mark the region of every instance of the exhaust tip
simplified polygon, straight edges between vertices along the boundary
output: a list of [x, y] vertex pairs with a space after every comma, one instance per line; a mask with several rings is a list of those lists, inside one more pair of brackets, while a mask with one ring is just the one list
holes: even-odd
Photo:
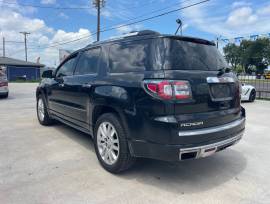
[[182, 153], [180, 156], [180, 160], [182, 160], [195, 159], [197, 156], [198, 152], [196, 151], [192, 152], [190, 152]]

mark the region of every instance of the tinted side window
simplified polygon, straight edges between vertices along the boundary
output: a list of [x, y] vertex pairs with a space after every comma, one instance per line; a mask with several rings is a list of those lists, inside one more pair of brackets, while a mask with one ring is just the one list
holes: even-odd
[[76, 67], [75, 74], [78, 75], [90, 74], [97, 73], [98, 69], [99, 60], [100, 56], [100, 53], [101, 49], [99, 48], [94, 48], [83, 52]]
[[150, 69], [151, 69], [151, 62], [150, 51], [151, 41], [147, 40], [140, 40], [142, 41], [138, 41], [130, 43], [123, 43], [115, 44], [111, 45], [110, 50], [110, 72], [123, 72], [142, 71]]
[[69, 59], [63, 64], [61, 66], [58, 70], [57, 73], [56, 77], [58, 77], [69, 76], [73, 74], [75, 62], [76, 60], [76, 56], [73, 57]]

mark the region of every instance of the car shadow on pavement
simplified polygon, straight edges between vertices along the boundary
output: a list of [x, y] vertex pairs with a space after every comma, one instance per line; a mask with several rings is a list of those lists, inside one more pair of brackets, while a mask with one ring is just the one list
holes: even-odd
[[59, 131], [74, 141], [78, 143], [84, 147], [92, 152], [95, 152], [93, 141], [91, 136], [83, 132], [77, 130], [73, 128], [59, 122], [56, 122], [53, 127], [58, 131]]
[[238, 182], [241, 180], [237, 177], [246, 167], [247, 163], [246, 159], [241, 152], [231, 149], [225, 150], [207, 158], [195, 160], [190, 160], [179, 162], [166, 162], [147, 159], [140, 159], [134, 167], [129, 171], [119, 176], [120, 178], [131, 179], [135, 179], [139, 182], [157, 187], [170, 192], [181, 194], [187, 194], [205, 191], [219, 186], [231, 180], [235, 180], [232, 182]]
[[[229, 147], [228, 149], [209, 157], [196, 160], [190, 160], [179, 162], [168, 162], [139, 158], [133, 167], [127, 171], [115, 176], [119, 179], [136, 180], [136, 181], [146, 185], [150, 185], [154, 187], [174, 193], [183, 194], [187, 194], [205, 191], [219, 186], [231, 180], [234, 180], [231, 182], [241, 182], [241, 180], [238, 176], [246, 167], [247, 161], [243, 154], [240, 152]], [[93, 141], [90, 135], [83, 133], [65, 125], [60, 124], [55, 126], [57, 130], [61, 131], [65, 135], [74, 141], [78, 143], [93, 153], [94, 149]]]

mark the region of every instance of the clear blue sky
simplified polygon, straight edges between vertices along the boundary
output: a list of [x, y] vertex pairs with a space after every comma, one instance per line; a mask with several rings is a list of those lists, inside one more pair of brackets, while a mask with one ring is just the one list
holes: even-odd
[[[63, 42], [85, 36], [96, 31], [96, 11], [94, 8], [90, 9], [79, 9], [75, 10], [27, 7], [23, 7], [17, 4], [26, 4], [53, 7], [92, 7], [91, 1], [87, 0], [35, 0], [10, 0], [5, 2], [13, 2], [14, 4], [5, 4], [0, 0], [1, 13], [0, 14], [0, 34], [4, 36], [9, 40], [23, 40], [18, 32], [22, 30], [30, 31], [32, 33], [29, 37], [30, 57], [33, 61], [40, 56], [43, 62], [51, 64], [52, 58], [55, 62], [59, 48], [70, 49], [76, 49], [83, 46], [96, 38], [94, 35], [89, 39], [51, 49], [47, 49], [31, 50], [31, 48], [47, 46], [59, 41]], [[179, 17], [183, 22], [184, 35], [190, 35], [213, 40], [218, 36], [222, 36], [222, 38], [231, 38], [241, 36], [245, 37], [255, 34], [263, 34], [270, 33], [270, 0], [212, 0], [201, 5], [190, 8], [152, 20], [134, 25], [120, 28], [113, 31], [102, 33], [100, 38], [105, 39], [133, 30], [150, 29], [165, 33], [173, 34], [177, 27], [175, 20]], [[199, 2], [201, 0], [135, 0], [131, 1], [121, 0], [107, 0], [104, 9], [102, 9], [101, 27], [109, 27], [127, 23], [128, 19], [144, 15], [142, 18], [150, 17], [167, 11]], [[22, 45], [14, 45], [11, 43], [7, 47], [7, 51], [12, 57], [23, 58]], [[163, 11], [154, 12], [161, 9]]]

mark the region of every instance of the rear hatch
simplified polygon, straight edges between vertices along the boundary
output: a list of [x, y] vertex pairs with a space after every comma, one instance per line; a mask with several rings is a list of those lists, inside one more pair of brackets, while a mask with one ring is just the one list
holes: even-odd
[[163, 66], [165, 79], [172, 80], [183, 80], [189, 82], [192, 96], [190, 100], [174, 100], [174, 114], [179, 124], [179, 128], [185, 130], [196, 129], [216, 126], [225, 124], [236, 120], [241, 117], [240, 104], [239, 83], [235, 75], [228, 70], [228, 65], [213, 43], [203, 40], [191, 38], [183, 38], [169, 37], [163, 39], [164, 53], [164, 68]]

